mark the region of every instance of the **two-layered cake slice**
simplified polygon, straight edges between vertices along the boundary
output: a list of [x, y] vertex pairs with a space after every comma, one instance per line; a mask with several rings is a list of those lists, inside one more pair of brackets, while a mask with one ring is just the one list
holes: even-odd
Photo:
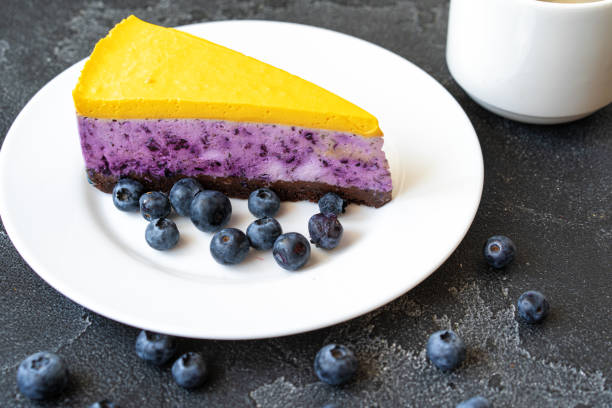
[[76, 108], [82, 149], [89, 177], [99, 189], [109, 193], [118, 179], [127, 176], [141, 181], [150, 189], [168, 190], [176, 180], [185, 177], [195, 177], [207, 188], [218, 190], [234, 197], [247, 197], [252, 190], [264, 186], [272, 188], [284, 200], [316, 200], [329, 191], [336, 192], [348, 201], [378, 207], [391, 200], [391, 177], [384, 153], [382, 133], [374, 116], [334, 94], [298, 77], [237, 52], [177, 30], [152, 25], [131, 16], [116, 25], [105, 38], [99, 41], [84, 68], [73, 94]]

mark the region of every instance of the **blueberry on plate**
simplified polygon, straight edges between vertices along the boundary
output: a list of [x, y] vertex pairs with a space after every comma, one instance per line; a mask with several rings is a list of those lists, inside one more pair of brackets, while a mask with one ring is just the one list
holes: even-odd
[[260, 188], [250, 193], [248, 200], [248, 208], [251, 213], [258, 218], [269, 217], [273, 217], [278, 211], [280, 207], [280, 200], [275, 192], [267, 188]]
[[190, 216], [190, 206], [196, 194], [203, 190], [203, 188], [199, 182], [192, 178], [183, 178], [175, 183], [171, 189], [169, 195], [170, 202], [177, 213], [182, 216]]
[[488, 408], [491, 406], [488, 400], [485, 398], [481, 396], [476, 396], [462, 402], [455, 407], [458, 408]]
[[124, 178], [119, 180], [113, 189], [113, 193], [112, 193], [114, 205], [120, 210], [125, 211], [139, 211], [139, 198], [145, 191], [144, 186], [139, 182], [128, 178]]
[[206, 381], [208, 374], [208, 370], [206, 362], [201, 354], [196, 352], [188, 352], [179, 357], [172, 366], [172, 375], [177, 384], [186, 389], [191, 389], [199, 387]]
[[272, 248], [276, 240], [282, 233], [282, 227], [276, 219], [269, 217], [263, 217], [265, 218], [258, 219], [253, 222], [247, 227], [246, 234], [252, 247], [258, 250], [268, 250]]
[[219, 230], [225, 226], [230, 220], [232, 212], [232, 208], [231, 203], [227, 196], [217, 191], [203, 190], [195, 195], [190, 206], [190, 217], [195, 226], [200, 230], [206, 232], [214, 232]]
[[358, 367], [358, 360], [352, 351], [343, 345], [329, 344], [320, 349], [315, 358], [314, 365], [314, 369], [315, 373], [320, 380], [331, 385], [338, 385], [346, 383], [354, 377]]
[[527, 291], [520, 296], [517, 303], [519, 316], [524, 319], [528, 323], [538, 323], [544, 320], [548, 316], [549, 310], [549, 303], [543, 294], [537, 291]]
[[148, 221], [167, 217], [171, 211], [171, 207], [168, 198], [164, 193], [156, 191], [152, 191], [141, 195], [139, 202], [140, 212], [143, 217]]
[[332, 249], [339, 245], [343, 232], [343, 227], [334, 214], [327, 216], [321, 213], [313, 215], [309, 220], [308, 225], [309, 234], [311, 239], [310, 242], [316, 245], [316, 247], [327, 249]]
[[159, 250], [167, 250], [174, 247], [178, 243], [180, 234], [176, 225], [172, 220], [165, 218], [153, 219], [147, 226], [145, 232], [145, 238], [148, 244], [153, 248]]
[[489, 265], [495, 268], [502, 268], [510, 263], [514, 259], [516, 251], [516, 246], [510, 238], [502, 235], [496, 235], [489, 238], [486, 242], [483, 250], [485, 259]]
[[90, 405], [89, 408], [120, 408], [119, 405], [118, 405], [113, 402], [109, 400], [105, 399], [94, 403], [95, 404]]
[[337, 216], [345, 212], [345, 209], [348, 203], [335, 193], [325, 193], [325, 195], [319, 199], [318, 204], [321, 213], [325, 215], [335, 215]]
[[176, 350], [174, 338], [170, 336], [143, 330], [138, 335], [135, 345], [136, 354], [142, 359], [155, 365], [162, 365], [169, 361], [173, 356]]
[[248, 253], [250, 248], [248, 237], [240, 230], [235, 228], [225, 228], [215, 234], [212, 239], [210, 245], [210, 251], [214, 259], [219, 263], [225, 265], [230, 265], [237, 264], [243, 261]]
[[54, 353], [46, 352], [37, 352], [24, 359], [20, 364], [17, 371], [17, 384], [19, 389], [22, 394], [31, 399], [41, 400], [58, 395], [66, 386], [68, 382], [68, 370], [62, 358]]
[[435, 366], [444, 371], [450, 371], [457, 367], [462, 363], [466, 356], [466, 348], [463, 340], [456, 335], [453, 331], [447, 330], [443, 330], [435, 333], [430, 336], [426, 347], [426, 354], [428, 358]]
[[294, 271], [304, 266], [307, 262], [310, 256], [311, 251], [309, 242], [303, 235], [293, 232], [280, 235], [276, 240], [273, 247], [273, 256], [277, 263], [283, 268], [289, 270]]

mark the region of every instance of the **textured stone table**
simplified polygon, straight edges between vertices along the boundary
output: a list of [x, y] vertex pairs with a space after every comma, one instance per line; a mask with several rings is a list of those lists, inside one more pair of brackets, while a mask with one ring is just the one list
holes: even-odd
[[[494, 116], [473, 103], [450, 77], [444, 59], [448, 5], [446, 0], [336, 0], [188, 1], [180, 0], [38, 1], [2, 0], [0, 30], [0, 137], [4, 137], [16, 115], [37, 90], [65, 68], [88, 55], [96, 40], [130, 12], [152, 22], [170, 26], [202, 21], [251, 18], [289, 21], [325, 27], [366, 39], [396, 52], [429, 72], [453, 94], [471, 118], [482, 144], [486, 171], [482, 202], [472, 227], [460, 247], [440, 269], [418, 287], [387, 306], [347, 323], [305, 334], [268, 340], [235, 342], [184, 340], [180, 348], [199, 350], [212, 359], [213, 377], [206, 387], [192, 393], [174, 385], [168, 370], [145, 366], [132, 351], [137, 330], [105, 319], [71, 302], [42, 281], [19, 256], [2, 227], [0, 233], [0, 407], [44, 406], [81, 407], [107, 397], [126, 407], [319, 407], [334, 401], [339, 407], [380, 406], [450, 407], [475, 393], [489, 397], [495, 407], [612, 407], [612, 259], [612, 105], [575, 124], [544, 127], [523, 125]], [[72, 375], [69, 389], [56, 401], [33, 404], [18, 393], [15, 380], [16, 365], [28, 354], [44, 349], [58, 352], [67, 359]], [[357, 380], [342, 388], [333, 388], [317, 382], [310, 366], [317, 349], [332, 340], [352, 346], [362, 361]], [[456, 329], [470, 346], [465, 366], [451, 374], [444, 374], [429, 365], [424, 356], [424, 345], [430, 332], [449, 327]], [[486, 266], [480, 253], [484, 239], [497, 232], [513, 237], [519, 249], [517, 260], [506, 271], [496, 272]], [[514, 303], [526, 289], [537, 289], [547, 294], [553, 308], [549, 320], [533, 328], [516, 321]]]

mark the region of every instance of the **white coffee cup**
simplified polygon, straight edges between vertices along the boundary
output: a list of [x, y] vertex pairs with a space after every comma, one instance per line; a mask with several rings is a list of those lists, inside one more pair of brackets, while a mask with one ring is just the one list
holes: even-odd
[[517, 121], [541, 124], [563, 123], [582, 118], [612, 102], [612, 0], [601, 0], [588, 3], [567, 4], [534, 0], [451, 0], [450, 6], [446, 58], [451, 74], [463, 89], [478, 103], [492, 112]]

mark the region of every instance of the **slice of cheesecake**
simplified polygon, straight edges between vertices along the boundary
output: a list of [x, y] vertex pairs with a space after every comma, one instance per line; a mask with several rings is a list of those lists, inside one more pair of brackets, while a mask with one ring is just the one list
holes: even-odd
[[89, 178], [97, 188], [109, 193], [119, 178], [130, 177], [141, 181], [147, 188], [167, 191], [181, 177], [195, 177], [207, 188], [222, 191], [230, 196], [246, 198], [252, 190], [263, 186], [270, 187], [284, 200], [316, 200], [328, 192], [336, 192], [348, 201], [378, 207], [391, 200], [392, 184], [388, 164], [382, 148], [383, 138], [376, 118], [359, 107], [320, 87], [284, 71], [232, 50], [177, 30], [153, 25], [131, 16], [115, 26], [105, 38], [99, 41], [84, 68], [73, 92], [82, 149]]

